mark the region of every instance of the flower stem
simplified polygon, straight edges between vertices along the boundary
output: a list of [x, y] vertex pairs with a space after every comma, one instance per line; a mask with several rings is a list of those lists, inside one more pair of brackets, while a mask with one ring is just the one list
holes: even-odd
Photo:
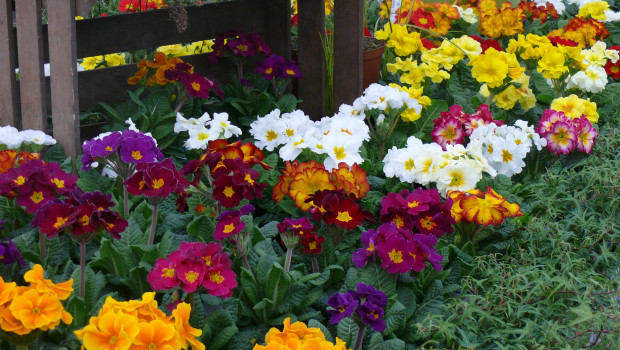
[[151, 225], [150, 232], [147, 245], [153, 245], [154, 241], [155, 233], [157, 225], [158, 207], [158, 205], [154, 205], [153, 207]]
[[81, 298], [85, 298], [85, 278], [86, 262], [85, 264], [86, 256], [86, 242], [81, 242], [79, 243], [80, 249], [80, 276], [79, 295]]
[[312, 256], [311, 258], [313, 273], [319, 273], [320, 271], [317, 259], [316, 260], [316, 256]]
[[44, 233], [39, 232], [39, 243], [40, 255], [41, 263], [43, 263], [45, 261], [46, 257], [46, 238]]
[[126, 221], [129, 217], [129, 203], [128, 194], [127, 185], [123, 184], [123, 201], [124, 219], [126, 219]]
[[291, 248], [287, 247], [287, 250], [285, 264], [284, 268], [286, 272], [288, 272], [290, 271], [291, 259], [292, 261], [293, 248]]
[[357, 334], [353, 349], [352, 347], [352, 350], [360, 350], [362, 345], [363, 340], [365, 333], [366, 327], [364, 324], [359, 330]]

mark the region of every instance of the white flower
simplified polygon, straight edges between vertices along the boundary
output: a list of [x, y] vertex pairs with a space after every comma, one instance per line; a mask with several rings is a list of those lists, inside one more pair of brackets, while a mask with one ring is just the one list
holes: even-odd
[[334, 116], [329, 123], [329, 130], [328, 134], [337, 133], [335, 134], [341, 133], [348, 134], [344, 136], [353, 136], [361, 139], [366, 141], [370, 140], [369, 128], [364, 120], [354, 117], [350, 117]]
[[364, 141], [360, 138], [355, 136], [351, 136], [341, 133], [331, 133], [323, 138], [323, 144], [325, 149], [325, 153], [329, 156], [324, 160], [325, 169], [330, 170], [338, 167], [339, 163], [343, 162], [350, 166], [356, 163], [359, 164], [363, 163], [363, 159], [359, 154], [359, 149]]
[[128, 126], [128, 130], [130, 130], [134, 131], [139, 132], [139, 131], [136, 126], [134, 122], [133, 122], [131, 118], [128, 118], [125, 122]]
[[364, 108], [365, 108], [364, 104], [361, 98], [358, 97], [353, 103], [353, 105], [342, 104], [339, 108], [337, 115], [348, 116], [363, 119], [365, 118]]
[[512, 140], [507, 139], [505, 140], [501, 140], [493, 145], [494, 151], [491, 157], [491, 165], [500, 174], [510, 177], [515, 174], [520, 173], [525, 165], [523, 161], [527, 153], [524, 148], [520, 147]]
[[219, 133], [217, 133], [212, 130], [204, 125], [197, 125], [196, 127], [188, 131], [189, 135], [188, 139], [185, 143], [185, 147], [188, 149], [206, 149], [209, 141], [218, 139]]
[[265, 148], [269, 151], [273, 151], [277, 147], [285, 142], [284, 134], [286, 127], [285, 123], [279, 118], [280, 111], [277, 109], [263, 117], [260, 117], [255, 121], [250, 124], [250, 132], [256, 141], [255, 145], [261, 149]]
[[19, 131], [15, 128], [11, 126], [0, 127], [0, 144], [4, 144], [7, 148], [12, 149], [16, 149], [20, 147], [23, 142], [23, 137]]
[[466, 22], [471, 24], [479, 22], [477, 17], [473, 11], [473, 8], [470, 8], [464, 9], [461, 7], [454, 5], [452, 6], [456, 7], [459, 13], [459, 16]]
[[198, 119], [193, 118], [186, 119], [180, 114], [182, 113], [177, 113], [176, 120], [174, 127], [174, 132], [177, 133], [184, 131], [188, 131], [198, 125], [204, 125], [211, 119], [208, 113], [206, 112]]
[[425, 144], [420, 152], [415, 153], [413, 175], [416, 182], [425, 185], [437, 181], [439, 173], [441, 169], [440, 165], [443, 160], [443, 152], [440, 146], [437, 148], [432, 146], [435, 144]]
[[24, 130], [20, 132], [22, 138], [24, 143], [31, 143], [39, 145], [43, 145], [46, 139], [46, 135], [43, 131], [37, 130], [32, 130], [28, 129], [30, 130]]
[[389, 150], [383, 160], [384, 164], [383, 170], [386, 177], [398, 177], [400, 181], [412, 183], [416, 181], [414, 173], [415, 172], [414, 159], [415, 154], [406, 148], [400, 149], [394, 147]]
[[313, 125], [313, 124], [309, 117], [300, 110], [296, 110], [290, 113], [286, 113], [281, 116], [281, 120], [285, 123], [284, 138], [286, 143], [292, 140], [300, 140], [296, 136], [301, 133], [305, 133], [306, 130]]
[[223, 138], [228, 138], [233, 135], [237, 136], [241, 135], [242, 131], [239, 127], [232, 125], [228, 119], [228, 113], [214, 113], [213, 118], [208, 124], [213, 132], [217, 134], [219, 138], [223, 132]]
[[483, 144], [479, 140], [475, 139], [471, 139], [467, 147], [467, 152], [469, 159], [473, 160], [472, 166], [481, 172], [483, 171], [487, 173], [492, 177], [495, 177], [497, 174], [496, 170], [491, 166], [485, 157], [482, 150]]
[[439, 174], [437, 182], [437, 190], [444, 196], [448, 190], [468, 191], [469, 190], [474, 189], [477, 183], [482, 177], [481, 173], [477, 172], [469, 166], [471, 165], [464, 162], [455, 162], [444, 167]]
[[305, 136], [298, 133], [298, 134], [291, 138], [280, 148], [279, 152], [280, 158], [286, 161], [291, 161], [295, 160], [304, 149], [310, 147], [310, 144]]
[[603, 90], [607, 83], [607, 75], [604, 68], [595, 66], [590, 66], [584, 71], [577, 72], [577, 73], [571, 77], [567, 87], [569, 89], [576, 86], [581, 90], [593, 93], [597, 93]]

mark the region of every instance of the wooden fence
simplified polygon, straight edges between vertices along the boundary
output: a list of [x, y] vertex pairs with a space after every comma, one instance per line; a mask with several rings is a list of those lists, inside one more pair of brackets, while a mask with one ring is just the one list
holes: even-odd
[[[75, 157], [80, 151], [79, 108], [93, 107], [99, 102], [115, 103], [126, 100], [126, 79], [136, 71], [135, 64], [78, 72], [76, 66], [77, 58], [144, 49], [149, 49], [164, 45], [190, 42], [214, 38], [216, 34], [241, 26], [245, 33], [260, 33], [274, 52], [286, 58], [290, 58], [290, 0], [238, 0], [186, 7], [188, 29], [179, 33], [169, 10], [150, 11], [128, 15], [112, 16], [75, 21], [75, 0], [47, 0], [48, 25], [41, 25], [41, 0], [16, 0], [14, 9], [11, 0], [0, 0], [0, 125], [13, 125], [28, 129], [48, 130], [48, 113], [51, 112], [53, 134], [69, 156]], [[306, 78], [300, 79], [298, 97], [304, 101], [299, 107], [315, 118], [322, 118], [325, 107], [323, 52], [320, 39], [324, 29], [324, 0], [299, 0], [298, 5], [299, 17], [299, 65]], [[334, 99], [335, 103], [350, 102], [361, 93], [361, 66], [362, 0], [338, 0], [335, 11], [335, 86]], [[231, 63], [221, 62], [212, 66], [204, 55], [183, 56], [184, 60], [196, 66], [196, 72], [219, 79], [228, 79], [233, 68]], [[50, 77], [46, 79], [43, 69], [45, 62], [50, 62]], [[19, 81], [15, 80], [14, 70], [20, 68]], [[12, 14], [17, 14], [15, 27]]]

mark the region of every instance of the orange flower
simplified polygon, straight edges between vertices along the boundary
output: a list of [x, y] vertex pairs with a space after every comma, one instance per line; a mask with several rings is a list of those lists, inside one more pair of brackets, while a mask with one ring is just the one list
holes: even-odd
[[332, 181], [336, 187], [336, 189], [343, 189], [346, 193], [355, 195], [359, 199], [364, 198], [370, 189], [365, 170], [355, 163], [351, 168], [345, 163], [339, 163], [338, 168], [332, 169]]
[[40, 293], [38, 290], [30, 289], [15, 297], [10, 304], [9, 308], [14, 316], [22, 323], [25, 328], [32, 330], [38, 329], [45, 330], [53, 329], [62, 321], [67, 324], [72, 323], [72, 317], [64, 308], [56, 295], [48, 293]]
[[4, 173], [5, 172], [14, 167], [17, 154], [17, 152], [13, 150], [2, 150], [4, 151], [0, 151], [0, 174]]
[[518, 205], [509, 202], [491, 188], [487, 187], [486, 193], [479, 190], [472, 190], [465, 192], [454, 191], [447, 194], [453, 199], [453, 204], [451, 210], [451, 214], [458, 223], [463, 220], [485, 226], [492, 225], [496, 226], [502, 223], [506, 218], [519, 216], [523, 215]]
[[120, 311], [117, 313], [110, 311], [97, 318], [97, 323], [91, 322], [87, 326], [80, 330], [74, 332], [78, 338], [83, 341], [83, 348], [90, 350], [121, 350], [129, 349], [140, 331], [137, 318]]
[[44, 278], [43, 269], [41, 265], [35, 264], [31, 270], [25, 273], [24, 278], [25, 281], [30, 283], [30, 288], [35, 288], [38, 292], [43, 293], [51, 293], [56, 295], [58, 299], [65, 300], [72, 294], [73, 290], [73, 279], [68, 280], [68, 281], [56, 284], [50, 280]]
[[205, 350], [205, 345], [200, 342], [196, 338], [201, 336], [202, 332], [200, 329], [193, 328], [189, 323], [191, 308], [189, 304], [185, 303], [180, 303], [172, 313], [175, 323], [175, 327], [179, 334], [180, 340], [183, 348], [187, 348], [189, 343], [193, 350]]
[[140, 330], [133, 343], [132, 349], [139, 350], [168, 349], [177, 349], [181, 348], [182, 344], [179, 337], [179, 333], [177, 332], [173, 323], [156, 319], [149, 322], [140, 322], [139, 325]]
[[333, 190], [337, 188], [330, 182], [330, 173], [322, 167], [304, 169], [303, 171], [296, 174], [294, 179], [290, 184], [288, 194], [294, 201], [297, 207], [304, 211], [308, 210], [314, 205], [311, 203], [306, 201], [310, 195], [315, 193], [320, 190]]

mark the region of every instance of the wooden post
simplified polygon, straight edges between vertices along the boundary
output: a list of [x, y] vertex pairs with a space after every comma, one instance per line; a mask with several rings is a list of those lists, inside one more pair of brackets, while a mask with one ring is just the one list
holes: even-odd
[[363, 62], [362, 58], [363, 40], [363, 18], [364, 0], [339, 0], [334, 2], [334, 110], [337, 111], [339, 106], [344, 103], [351, 104], [362, 92], [362, 74]]
[[54, 137], [63, 148], [66, 155], [72, 157], [75, 162], [80, 149], [80, 130], [78, 96], [78, 81], [76, 64], [77, 60], [76, 29], [75, 20], [75, 0], [48, 0], [48, 36], [50, 61], [53, 132]]
[[47, 123], [46, 92], [44, 70], [41, 19], [41, 0], [16, 0], [16, 9], [18, 54], [20, 73], [20, 92], [22, 123], [22, 129], [33, 129], [47, 131]]
[[321, 38], [325, 36], [325, 7], [324, 0], [298, 0], [298, 36], [299, 54], [298, 63], [301, 71], [306, 77], [299, 79], [299, 98], [304, 101], [300, 104], [300, 109], [302, 110], [313, 119], [317, 120], [323, 117], [325, 112], [325, 64], [322, 45]]
[[16, 49], [13, 27], [12, 0], [0, 0], [0, 76], [3, 80], [0, 84], [0, 126], [11, 125], [18, 126], [19, 122], [19, 107], [16, 80], [15, 71], [15, 57], [14, 53]]
[[273, 52], [289, 60], [291, 56], [290, 22], [290, 0], [267, 0], [265, 3], [265, 30], [264, 37]]

